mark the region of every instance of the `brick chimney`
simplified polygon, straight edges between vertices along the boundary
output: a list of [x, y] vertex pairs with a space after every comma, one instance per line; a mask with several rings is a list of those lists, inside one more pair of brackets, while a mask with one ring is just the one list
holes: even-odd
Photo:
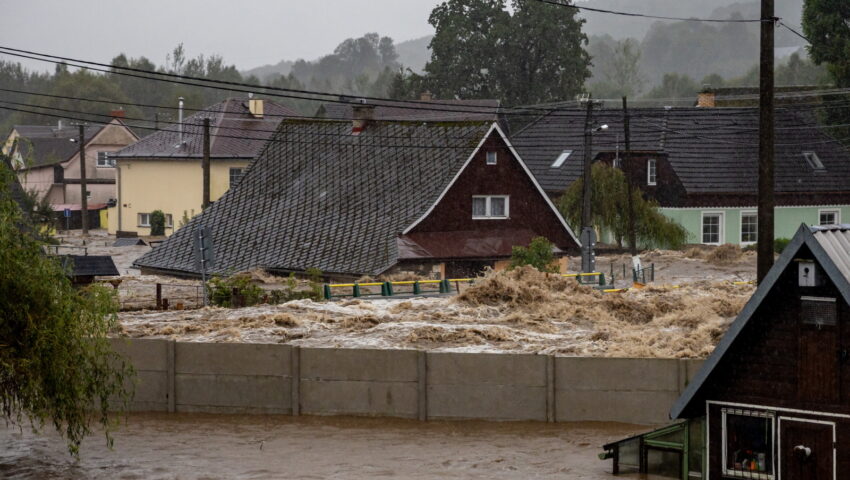
[[122, 119], [126, 117], [125, 110], [122, 108], [118, 108], [120, 109], [112, 110], [110, 111], [109, 115], [114, 118], [120, 118]]
[[420, 101], [430, 101], [434, 98], [433, 97], [432, 93], [429, 91], [425, 91], [421, 93], [420, 97]]
[[365, 100], [361, 100], [362, 104], [356, 104], [352, 106], [352, 135], [359, 135], [374, 118], [374, 105], [365, 104]]
[[716, 94], [714, 90], [708, 85], [704, 85], [703, 89], [698, 94], [697, 107], [712, 108], [716, 107]]

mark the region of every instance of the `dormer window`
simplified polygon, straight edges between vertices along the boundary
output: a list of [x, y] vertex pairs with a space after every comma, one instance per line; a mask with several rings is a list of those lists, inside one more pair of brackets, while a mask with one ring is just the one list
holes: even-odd
[[812, 151], [807, 152], [803, 152], [803, 156], [811, 168], [815, 170], [822, 170], [825, 168], [818, 155]]
[[493, 151], [488, 151], [486, 155], [486, 164], [489, 165], [496, 165], [497, 163], [497, 152]]
[[656, 159], [647, 159], [647, 185], [653, 186], [657, 184]]
[[564, 150], [556, 159], [553, 163], [552, 162], [551, 168], [560, 168], [565, 162], [568, 159], [572, 152], [572, 150]]

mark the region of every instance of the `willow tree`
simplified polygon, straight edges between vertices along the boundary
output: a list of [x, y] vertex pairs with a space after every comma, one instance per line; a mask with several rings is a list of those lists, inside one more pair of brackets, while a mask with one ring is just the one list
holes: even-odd
[[[592, 181], [591, 191], [592, 215], [592, 223], [597, 229], [611, 234], [619, 246], [623, 246], [623, 240], [628, 237], [628, 195], [625, 174], [619, 169], [610, 167], [606, 164], [597, 162], [593, 165], [591, 173]], [[640, 189], [632, 189], [637, 241], [638, 245], [672, 248], [679, 248], [686, 242], [687, 232], [681, 225], [665, 216], [661, 213], [657, 201], [644, 198]], [[583, 180], [579, 179], [569, 186], [558, 202], [558, 208], [575, 231], [581, 230], [581, 215]]]
[[133, 371], [111, 348], [107, 335], [116, 322], [116, 301], [111, 289], [96, 286], [81, 290], [73, 287], [61, 262], [45, 254], [29, 215], [19, 207], [23, 202], [20, 187], [4, 156], [0, 164], [0, 313], [0, 408], [7, 422], [20, 427], [27, 423], [38, 431], [49, 423], [66, 439], [70, 452], [77, 455], [81, 441], [99, 422], [104, 428], [108, 445], [112, 442], [110, 434], [114, 412], [125, 408], [130, 397], [127, 380]]

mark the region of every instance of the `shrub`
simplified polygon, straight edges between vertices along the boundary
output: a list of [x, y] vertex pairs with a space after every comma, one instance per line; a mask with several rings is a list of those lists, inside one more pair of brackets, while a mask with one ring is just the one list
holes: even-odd
[[542, 272], [557, 272], [558, 268], [554, 264], [555, 258], [552, 252], [554, 246], [549, 240], [544, 237], [536, 237], [530, 243], [528, 247], [518, 246], [513, 246], [510, 267], [510, 269], [527, 265], [532, 266]]
[[213, 276], [207, 284], [211, 304], [223, 307], [232, 307], [234, 303], [233, 294], [233, 288], [237, 289], [240, 296], [244, 298], [244, 306], [256, 305], [260, 302], [265, 292], [258, 286], [252, 283], [250, 277], [242, 275], [236, 275], [229, 277]]
[[150, 215], [150, 227], [152, 236], [160, 236], [165, 235], [165, 217], [164, 213], [160, 210], [154, 210]]
[[790, 239], [788, 238], [778, 238], [774, 239], [774, 252], [780, 255], [785, 248], [790, 243]]

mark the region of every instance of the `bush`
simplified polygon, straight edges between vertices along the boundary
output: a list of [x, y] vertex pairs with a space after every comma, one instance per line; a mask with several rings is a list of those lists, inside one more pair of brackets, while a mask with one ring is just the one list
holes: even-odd
[[513, 246], [510, 267], [510, 269], [527, 265], [531, 266], [542, 272], [550, 272], [554, 273], [558, 271], [557, 266], [553, 265], [555, 258], [552, 252], [554, 246], [549, 240], [544, 237], [536, 237], [531, 242], [528, 247], [518, 246]]
[[774, 239], [774, 252], [780, 255], [785, 248], [790, 243], [790, 239], [788, 238], [778, 238]]
[[160, 236], [165, 235], [165, 214], [160, 210], [154, 210], [150, 215], [150, 228], [151, 230], [150, 235], [155, 236]]
[[212, 305], [231, 308], [234, 304], [233, 293], [234, 288], [238, 290], [238, 293], [244, 300], [242, 307], [259, 304], [265, 292], [258, 286], [252, 283], [250, 277], [242, 275], [235, 275], [227, 278], [216, 276], [212, 277], [207, 284], [210, 297], [210, 301]]

